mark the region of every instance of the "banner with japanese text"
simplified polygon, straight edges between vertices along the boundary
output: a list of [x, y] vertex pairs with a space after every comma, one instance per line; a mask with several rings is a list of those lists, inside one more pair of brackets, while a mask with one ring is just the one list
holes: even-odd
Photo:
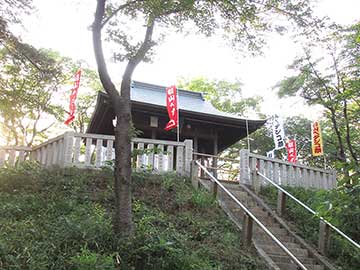
[[69, 111], [69, 115], [67, 119], [65, 120], [64, 124], [69, 125], [75, 118], [76, 104], [76, 100], [78, 92], [79, 86], [80, 86], [81, 70], [79, 69], [75, 74], [74, 86], [73, 87], [71, 90], [70, 99]]
[[177, 127], [178, 125], [178, 108], [177, 91], [176, 86], [171, 86], [167, 88], [166, 89], [166, 101], [167, 109], [169, 117], [169, 121], [164, 129], [167, 131]]
[[318, 121], [314, 121], [312, 124], [311, 128], [311, 132], [312, 150], [312, 155], [315, 156], [319, 156], [323, 155], [324, 151], [323, 150], [323, 144], [321, 130], [320, 125]]
[[293, 138], [292, 140], [289, 140], [286, 144], [287, 153], [288, 161], [294, 163], [296, 163], [297, 159], [297, 155], [296, 142]]
[[281, 118], [275, 115], [273, 119], [273, 135], [275, 147], [274, 149], [276, 150], [281, 149], [285, 147], [285, 143], [284, 138], [285, 140], [285, 134], [283, 124], [283, 122]]

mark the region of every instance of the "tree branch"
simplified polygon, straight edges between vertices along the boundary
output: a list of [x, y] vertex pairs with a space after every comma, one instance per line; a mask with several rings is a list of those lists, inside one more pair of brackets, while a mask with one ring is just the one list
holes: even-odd
[[116, 10], [101, 23], [101, 29], [115, 16], [118, 12], [127, 7], [139, 1], [131, 1], [119, 6]]
[[105, 4], [106, 0], [98, 0], [96, 9], [95, 18], [92, 27], [94, 52], [97, 64], [99, 76], [102, 84], [105, 90], [109, 95], [112, 100], [119, 98], [119, 93], [116, 88], [109, 75], [104, 57], [102, 45], [101, 35], [102, 23], [102, 19], [104, 15], [105, 9]]
[[[146, 54], [151, 48], [153, 46], [152, 42], [153, 28], [154, 30], [155, 20], [154, 18], [149, 18], [148, 24], [146, 29], [146, 33], [144, 39], [144, 40], [140, 47], [137, 51], [135, 55], [131, 57], [127, 65], [123, 76], [123, 80], [131, 80], [132, 75], [136, 67], [144, 58]], [[129, 100], [130, 98], [130, 91], [123, 91], [123, 86], [121, 90], [121, 95], [123, 96], [125, 100]], [[126, 83], [130, 84], [130, 81]]]

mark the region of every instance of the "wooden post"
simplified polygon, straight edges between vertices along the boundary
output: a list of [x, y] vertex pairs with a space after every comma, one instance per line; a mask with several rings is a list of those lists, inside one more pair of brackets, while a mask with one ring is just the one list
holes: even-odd
[[182, 146], [177, 146], [176, 153], [176, 171], [179, 175], [183, 175], [184, 173], [184, 147]]
[[174, 162], [174, 146], [170, 145], [167, 146], [167, 150], [168, 166], [168, 171], [173, 171], [174, 169], [173, 160]]
[[192, 186], [196, 189], [200, 188], [199, 187], [198, 171], [199, 167], [194, 160], [193, 162], [192, 160], [191, 165], [191, 180]]
[[277, 184], [279, 185], [280, 184], [279, 177], [280, 179], [280, 174], [279, 163], [275, 162], [273, 165], [273, 181]]
[[261, 188], [261, 183], [260, 178], [257, 174], [257, 164], [258, 160], [255, 158], [251, 158], [250, 161], [251, 176], [252, 182], [252, 186], [255, 192], [256, 193], [258, 194], [260, 192]]
[[85, 153], [85, 166], [90, 166], [91, 164], [91, 151], [92, 139], [90, 138], [86, 138]]
[[145, 156], [143, 152], [144, 148], [144, 143], [138, 143], [137, 148], [140, 152], [141, 153], [137, 155], [137, 162], [136, 169], [142, 171], [140, 170], [144, 170], [144, 156]]
[[243, 222], [243, 227], [242, 234], [243, 232], [242, 240], [245, 247], [247, 248], [251, 246], [252, 238], [253, 225], [253, 221], [251, 217], [247, 214], [245, 212]]
[[102, 156], [102, 150], [103, 140], [101, 139], [97, 139], [96, 142], [96, 147], [95, 154], [96, 152], [95, 167], [99, 168], [102, 164], [103, 159]]
[[[217, 156], [218, 154], [218, 136], [215, 130], [214, 143], [214, 149], [213, 147], [214, 156]], [[213, 157], [212, 160], [213, 161], [212, 164], [213, 169], [214, 167], [213, 171], [213, 175], [216, 179], [218, 177], [218, 173], [216, 168], [217, 168], [217, 157]]]
[[74, 136], [74, 132], [65, 132], [64, 137], [64, 142], [63, 146], [64, 150], [63, 155], [63, 167], [68, 166], [72, 164], [73, 145]]
[[4, 149], [0, 149], [0, 167], [5, 163], [5, 159], [6, 151]]
[[284, 193], [280, 190], [278, 190], [277, 205], [277, 211], [280, 216], [283, 216], [284, 212], [285, 214], [286, 202], [286, 194]]
[[108, 161], [112, 160], [113, 148], [113, 140], [109, 140], [108, 138], [107, 142], [106, 151], [106, 160]]
[[218, 185], [215, 181], [211, 180], [213, 184], [212, 185], [212, 189], [211, 191], [214, 198], [215, 198], [217, 197]]
[[318, 244], [318, 248], [321, 254], [326, 255], [327, 249], [329, 244], [330, 234], [330, 229], [328, 225], [322, 220], [320, 220], [319, 227], [319, 235]]
[[9, 149], [9, 153], [8, 164], [12, 166], [13, 166], [15, 165], [16, 151], [11, 149], [10, 151]]
[[186, 176], [190, 176], [191, 172], [191, 163], [193, 159], [193, 141], [191, 140], [186, 140], [184, 141], [185, 145], [185, 174]]
[[[203, 156], [201, 156], [201, 165], [205, 167], [205, 157]], [[205, 178], [205, 173], [202, 169], [200, 172], [200, 176], [201, 178]]]
[[245, 184], [251, 184], [251, 182], [249, 170], [249, 151], [246, 149], [241, 149], [240, 152], [240, 183]]
[[58, 165], [58, 152], [59, 150], [58, 143], [56, 140], [53, 144], [53, 153], [52, 160], [51, 164], [54, 165]]

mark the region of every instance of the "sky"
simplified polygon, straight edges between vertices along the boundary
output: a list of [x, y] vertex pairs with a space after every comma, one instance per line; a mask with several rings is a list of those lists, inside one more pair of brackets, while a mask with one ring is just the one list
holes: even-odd
[[[270, 35], [262, 56], [252, 57], [247, 57], [234, 51], [220, 40], [216, 38], [207, 39], [199, 36], [192, 35], [185, 37], [174, 34], [169, 34], [161, 45], [156, 48], [156, 54], [151, 64], [141, 63], [135, 71], [132, 79], [165, 86], [175, 84], [180, 77], [190, 78], [201, 76], [211, 79], [226, 80], [231, 81], [240, 80], [243, 84], [242, 92], [245, 97], [260, 95], [264, 97], [263, 113], [270, 115], [275, 113], [284, 116], [302, 115], [314, 120], [319, 118], [319, 109], [305, 109], [304, 105], [299, 99], [283, 100], [278, 100], [272, 87], [289, 73], [287, 67], [297, 55], [301, 53], [301, 47], [293, 42], [289, 36]], [[92, 45], [91, 33], [88, 27], [92, 24], [96, 1], [86, 1], [86, 4], [74, 3], [79, 1], [65, 0], [60, 1], [52, 0], [33, 0], [38, 10], [25, 19], [25, 29], [20, 30], [23, 40], [37, 47], [50, 48], [59, 51], [62, 55], [77, 59], [84, 59], [94, 68], [96, 68]], [[360, 0], [319, 0], [315, 10], [317, 15], [326, 16], [338, 23], [349, 24], [359, 20]], [[112, 64], [108, 67], [115, 81], [121, 81], [123, 66]]]

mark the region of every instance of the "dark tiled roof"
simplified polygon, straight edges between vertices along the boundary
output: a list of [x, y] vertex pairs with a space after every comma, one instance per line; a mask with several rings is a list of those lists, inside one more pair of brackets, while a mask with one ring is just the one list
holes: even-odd
[[[179, 104], [180, 112], [185, 111], [216, 116], [241, 120], [246, 119], [236, 115], [220, 111], [213, 107], [211, 103], [205, 100], [202, 93], [195, 92], [179, 89], [178, 88]], [[131, 96], [131, 100], [135, 102], [144, 103], [160, 106], [166, 107], [166, 102], [165, 93], [166, 87], [141, 82], [133, 81], [132, 83]]]

